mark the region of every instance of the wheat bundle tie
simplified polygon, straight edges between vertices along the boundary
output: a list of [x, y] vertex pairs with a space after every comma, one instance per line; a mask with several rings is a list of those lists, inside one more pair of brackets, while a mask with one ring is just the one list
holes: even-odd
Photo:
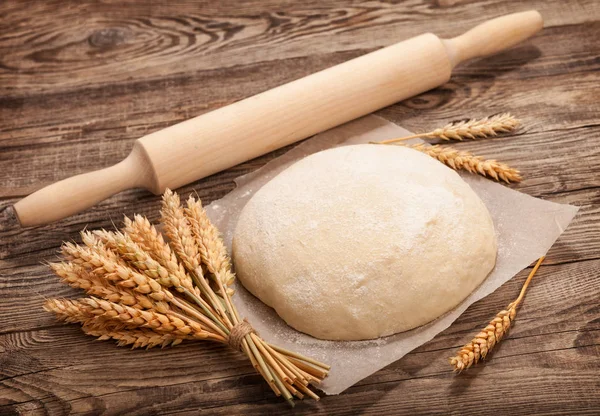
[[237, 350], [242, 350], [242, 343], [245, 337], [251, 333], [257, 334], [257, 333], [250, 323], [245, 319], [238, 323], [233, 326], [228, 337], [228, 344], [232, 349]]

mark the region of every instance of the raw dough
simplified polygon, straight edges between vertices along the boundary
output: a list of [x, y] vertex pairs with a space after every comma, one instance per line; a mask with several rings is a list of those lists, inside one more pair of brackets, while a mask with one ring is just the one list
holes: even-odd
[[343, 340], [371, 339], [411, 329], [433, 320], [454, 308], [482, 282], [494, 267], [497, 249], [493, 224], [485, 205], [457, 173], [426, 155], [405, 147], [366, 144], [340, 147], [316, 153], [292, 165], [260, 189], [243, 209], [234, 233], [233, 257], [237, 275], [247, 289], [277, 312], [287, 323], [296, 329], [322, 339]]

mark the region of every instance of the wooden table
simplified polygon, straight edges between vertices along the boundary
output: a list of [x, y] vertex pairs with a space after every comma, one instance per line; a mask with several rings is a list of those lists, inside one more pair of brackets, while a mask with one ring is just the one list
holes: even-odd
[[[15, 223], [10, 205], [34, 190], [68, 176], [110, 165], [125, 157], [137, 137], [427, 30], [448, 38], [485, 19], [533, 7], [541, 11], [547, 27], [532, 40], [505, 53], [461, 66], [448, 84], [377, 113], [413, 131], [427, 131], [451, 120], [509, 111], [523, 120], [524, 128], [512, 139], [460, 143], [458, 147], [510, 163], [522, 171], [526, 180], [512, 188], [543, 199], [581, 206], [580, 213], [549, 253], [524, 302], [513, 330], [488, 362], [458, 376], [452, 374], [446, 358], [516, 296], [527, 270], [472, 307], [452, 327], [405, 357], [338, 395], [297, 404], [294, 414], [600, 414], [600, 62], [600, 3], [593, 0], [537, 0], [528, 2], [487, 0], [413, 0], [396, 4], [380, 1], [333, 1], [303, 0], [104, 2], [4, 0], [0, 10], [0, 414], [151, 414], [160, 413], [261, 414], [289, 412], [286, 404], [274, 396], [245, 359], [213, 344], [186, 344], [168, 350], [132, 351], [86, 337], [77, 326], [60, 324], [40, 308], [45, 297], [71, 296], [76, 293], [58, 282], [42, 262], [53, 260], [62, 241], [76, 239], [81, 228], [109, 227], [124, 214], [142, 213], [156, 219], [159, 198], [141, 190], [124, 192], [83, 213], [48, 226], [22, 229]], [[233, 179], [266, 163], [281, 150], [180, 189], [184, 196], [194, 191], [207, 203], [234, 189]]]

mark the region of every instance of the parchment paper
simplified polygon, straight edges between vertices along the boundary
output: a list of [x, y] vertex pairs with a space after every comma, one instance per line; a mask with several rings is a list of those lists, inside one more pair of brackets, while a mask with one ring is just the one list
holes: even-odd
[[[461, 172], [461, 175], [482, 199], [491, 213], [498, 238], [498, 256], [495, 268], [482, 285], [454, 310], [432, 322], [416, 329], [376, 340], [351, 342], [327, 341], [319, 340], [295, 330], [285, 324], [272, 309], [266, 306], [236, 282], [236, 293], [233, 299], [241, 315], [247, 318], [264, 339], [283, 347], [317, 359], [332, 366], [330, 374], [321, 387], [326, 394], [338, 394], [362, 379], [402, 357], [412, 350], [430, 340], [457, 319], [470, 305], [491, 293], [541, 256], [545, 254], [566, 228], [578, 210], [576, 206], [558, 204], [531, 197], [476, 175]], [[302, 143], [282, 156], [270, 162], [261, 169], [236, 179], [237, 188], [223, 198], [207, 206], [207, 213], [223, 234], [227, 245], [230, 250], [235, 225], [242, 209], [251, 196], [264, 184], [295, 161], [315, 152], [336, 146], [377, 141], [412, 134], [406, 130], [381, 118], [370, 115], [322, 133]]]

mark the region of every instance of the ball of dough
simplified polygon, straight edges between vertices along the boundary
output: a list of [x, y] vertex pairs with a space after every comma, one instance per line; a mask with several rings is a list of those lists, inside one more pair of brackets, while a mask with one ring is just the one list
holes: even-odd
[[431, 321], [454, 308], [482, 282], [494, 267], [497, 249], [493, 223], [485, 205], [457, 173], [421, 152], [405, 147], [366, 144], [340, 147], [316, 153], [299, 161], [275, 177], [258, 191], [244, 207], [234, 233], [233, 258], [238, 277], [248, 290], [278, 313], [293, 328], [321, 339], [340, 340], [372, 339], [412, 329]]

